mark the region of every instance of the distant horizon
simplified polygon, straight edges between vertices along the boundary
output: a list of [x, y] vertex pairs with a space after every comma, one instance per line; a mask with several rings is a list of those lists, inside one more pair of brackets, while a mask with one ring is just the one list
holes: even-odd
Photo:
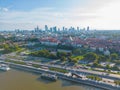
[[120, 4], [120, 0], [58, 0], [60, 1], [52, 0], [9, 0], [0, 0], [0, 30], [12, 30], [16, 29], [29, 30], [33, 29], [35, 26], [39, 25], [39, 27], [43, 28], [43, 26], [47, 24], [49, 26], [56, 26], [60, 27], [64, 26], [68, 27], [72, 26], [76, 27], [78, 26], [83, 28], [89, 26], [92, 28], [90, 29], [103, 30], [120, 30], [120, 10], [119, 12]]
[[[20, 29], [16, 28], [18, 29], [0, 29], [0, 31], [13, 31], [18, 30], [22, 31], [23, 30], [30, 31], [35, 30], [35, 28], [31, 29]], [[120, 31], [120, 29], [90, 29], [90, 31]], [[61, 32], [63, 29], [58, 27], [57, 27], [57, 30], [59, 28]], [[40, 30], [45, 31], [45, 29], [44, 28], [40, 28]], [[82, 28], [79, 30], [84, 30]], [[54, 27], [53, 25], [52, 29]], [[87, 30], [86, 28], [85, 30]], [[69, 28], [68, 27], [68, 29], [69, 29]], [[76, 28], [75, 27], [75, 29], [76, 29]]]

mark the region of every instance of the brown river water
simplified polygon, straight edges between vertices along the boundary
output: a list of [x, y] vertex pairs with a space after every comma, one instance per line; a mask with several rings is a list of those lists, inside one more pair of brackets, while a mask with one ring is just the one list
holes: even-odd
[[33, 73], [20, 70], [12, 69], [6, 72], [0, 71], [0, 90], [104, 90], [102, 89], [101, 89], [90, 86], [85, 85], [72, 82], [64, 80], [59, 80], [55, 82], [53, 82], [41, 79], [40, 76], [40, 74], [37, 74]]

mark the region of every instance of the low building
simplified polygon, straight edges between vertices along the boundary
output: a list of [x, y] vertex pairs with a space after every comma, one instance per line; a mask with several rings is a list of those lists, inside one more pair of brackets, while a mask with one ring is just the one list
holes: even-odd
[[110, 51], [109, 50], [105, 50], [107, 51], [104, 51], [104, 55], [110, 56], [108, 55], [110, 55]]

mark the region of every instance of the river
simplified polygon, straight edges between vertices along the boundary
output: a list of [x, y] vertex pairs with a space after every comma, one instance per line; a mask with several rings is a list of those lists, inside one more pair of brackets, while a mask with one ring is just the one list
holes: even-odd
[[71, 82], [64, 80], [59, 80], [55, 82], [51, 82], [46, 80], [43, 80], [41, 79], [39, 74], [36, 74], [24, 71], [14, 69], [10, 69], [12, 70], [6, 72], [0, 71], [0, 90], [104, 90], [102, 89], [96, 88], [94, 87], [81, 84], [79, 84]]

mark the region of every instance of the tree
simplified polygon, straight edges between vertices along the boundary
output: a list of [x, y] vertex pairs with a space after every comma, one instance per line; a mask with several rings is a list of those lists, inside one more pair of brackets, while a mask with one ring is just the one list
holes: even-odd
[[31, 52], [31, 54], [30, 55], [39, 57], [43, 57], [51, 59], [56, 59], [57, 57], [57, 56], [51, 53], [47, 50], [38, 50], [40, 51]]
[[48, 57], [51, 59], [56, 59], [57, 58], [56, 55], [50, 53]]
[[99, 55], [98, 62], [105, 61], [108, 59], [103, 55]]
[[87, 75], [86, 77], [93, 80], [100, 81], [102, 80], [102, 78], [97, 76], [91, 75]]
[[70, 45], [63, 45], [59, 44], [57, 47], [57, 49], [63, 49], [68, 50], [72, 50], [74, 48]]
[[15, 46], [14, 44], [14, 50], [18, 51], [19, 49], [20, 51], [20, 48], [17, 43]]
[[115, 60], [118, 59], [118, 54], [117, 53], [113, 53], [112, 55], [111, 53], [111, 60]]
[[98, 59], [98, 55], [92, 52], [91, 52], [89, 53], [88, 53], [84, 55], [84, 59], [87, 60], [94, 61]]
[[10, 49], [8, 44], [4, 44], [3, 47], [5, 50], [5, 51], [9, 51]]
[[118, 70], [120, 69], [116, 66], [112, 67], [113, 70]]
[[67, 60], [63, 55], [61, 58], [61, 61], [66, 61]]
[[79, 55], [82, 53], [80, 49], [75, 49], [72, 51], [74, 53], [72, 54]]
[[57, 57], [60, 58], [62, 56], [66, 57], [67, 55], [67, 53], [65, 52], [57, 52]]
[[120, 81], [119, 80], [115, 80], [114, 82], [116, 85], [120, 85]]
[[79, 60], [73, 59], [72, 58], [72, 62], [77, 63], [78, 61]]
[[98, 61], [96, 59], [93, 64], [94, 67], [95, 65], [95, 67], [99, 66]]
[[111, 68], [109, 64], [107, 64], [106, 67], [108, 69], [110, 69]]
[[72, 62], [72, 57], [68, 57], [68, 61], [71, 62]]

